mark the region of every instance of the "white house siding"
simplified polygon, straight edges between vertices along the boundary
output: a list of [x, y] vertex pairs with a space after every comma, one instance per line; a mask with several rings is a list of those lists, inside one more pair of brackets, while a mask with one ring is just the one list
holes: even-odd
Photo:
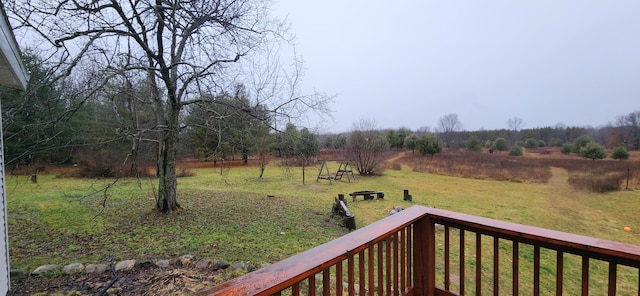
[[0, 258], [2, 266], [0, 269], [0, 282], [3, 282], [0, 286], [0, 295], [6, 295], [9, 288], [9, 268], [10, 270], [9, 257], [7, 223], [7, 216], [5, 184], [4, 154], [3, 147], [2, 122], [0, 115], [0, 200], [1, 198], [0, 206], [2, 209], [0, 212], [1, 217], [0, 232], [1, 237], [0, 244]]
[[[17, 43], [7, 17], [1, 0], [0, 1], [0, 85], [16, 88], [24, 90], [29, 79], [29, 75], [22, 61]], [[7, 222], [7, 205], [5, 187], [5, 179], [4, 156], [2, 133], [2, 119], [0, 113], [0, 216], [0, 295], [6, 295], [10, 288], [10, 270]]]

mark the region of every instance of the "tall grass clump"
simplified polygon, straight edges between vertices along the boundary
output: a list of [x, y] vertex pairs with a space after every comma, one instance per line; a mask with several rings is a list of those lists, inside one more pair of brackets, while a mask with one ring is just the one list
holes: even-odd
[[568, 180], [569, 184], [574, 188], [578, 190], [584, 190], [594, 192], [604, 193], [605, 192], [616, 191], [620, 189], [623, 182], [626, 178], [626, 174], [618, 172], [612, 172], [604, 174], [597, 173], [575, 174], [571, 174]]

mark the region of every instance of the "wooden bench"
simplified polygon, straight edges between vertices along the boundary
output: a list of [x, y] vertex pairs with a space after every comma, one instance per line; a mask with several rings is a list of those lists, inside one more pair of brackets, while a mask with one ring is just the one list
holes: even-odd
[[384, 192], [382, 191], [357, 191], [349, 194], [352, 198], [353, 203], [357, 200], [357, 196], [363, 196], [364, 200], [373, 200], [373, 196], [376, 195], [377, 199], [383, 199], [384, 197]]

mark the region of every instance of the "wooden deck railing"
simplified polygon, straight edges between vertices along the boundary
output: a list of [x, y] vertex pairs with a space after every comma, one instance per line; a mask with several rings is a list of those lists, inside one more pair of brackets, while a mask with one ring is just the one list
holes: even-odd
[[621, 243], [593, 238], [420, 206], [413, 207], [325, 244], [201, 292], [197, 295], [457, 295], [532, 295], [590, 294], [595, 295], [640, 295], [640, 247]]

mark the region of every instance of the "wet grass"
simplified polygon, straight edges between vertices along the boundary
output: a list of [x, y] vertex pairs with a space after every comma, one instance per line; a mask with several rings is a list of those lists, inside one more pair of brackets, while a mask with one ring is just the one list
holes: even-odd
[[[336, 194], [364, 190], [377, 190], [386, 192], [383, 200], [348, 202], [349, 210], [355, 215], [358, 228], [384, 218], [393, 207], [417, 204], [519, 223], [640, 245], [640, 218], [637, 214], [640, 210], [637, 191], [618, 191], [602, 194], [577, 191], [567, 185], [568, 171], [556, 168], [550, 170], [552, 176], [545, 183], [501, 181], [461, 178], [417, 172], [407, 167], [386, 171], [382, 177], [356, 177], [356, 182], [317, 180], [319, 166], [306, 167], [304, 184], [300, 167], [281, 167], [274, 164], [266, 169], [264, 178], [257, 178], [259, 171], [256, 167], [210, 168], [193, 168], [194, 176], [179, 178], [179, 199], [182, 209], [174, 213], [160, 214], [153, 210], [156, 183], [154, 179], [122, 180], [114, 184], [112, 180], [88, 180], [57, 178], [53, 175], [40, 175], [36, 185], [25, 176], [7, 176], [8, 208], [11, 267], [31, 269], [44, 263], [96, 262], [111, 257], [119, 259], [159, 259], [187, 254], [231, 261], [243, 261], [258, 265], [279, 260], [331, 240], [346, 233], [340, 222], [329, 215]], [[408, 189], [414, 198], [412, 203], [403, 201], [403, 189]], [[339, 163], [329, 162], [330, 171], [336, 170]], [[623, 226], [631, 227], [633, 232], [624, 232]]]

